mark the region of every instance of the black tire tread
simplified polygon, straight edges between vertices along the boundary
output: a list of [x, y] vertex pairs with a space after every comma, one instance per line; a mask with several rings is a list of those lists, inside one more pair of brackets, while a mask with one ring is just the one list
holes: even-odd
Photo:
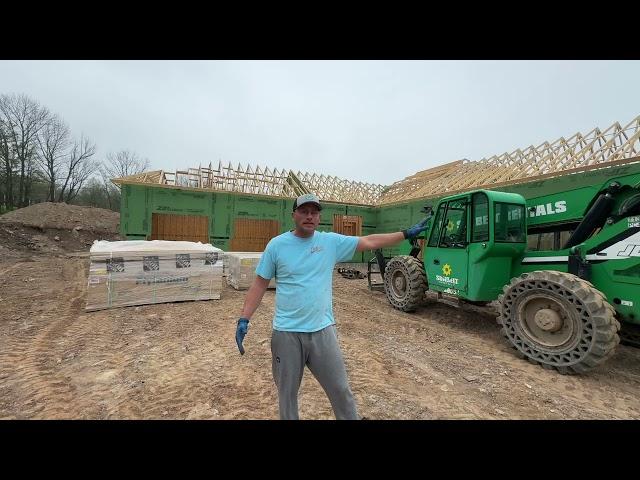
[[[389, 301], [394, 308], [406, 312], [411, 312], [416, 310], [419, 306], [423, 304], [425, 292], [427, 289], [427, 281], [423, 263], [416, 258], [408, 255], [403, 255], [392, 258], [387, 264], [384, 274], [384, 282], [385, 292]], [[407, 294], [402, 298], [397, 298], [392, 294], [391, 283], [394, 274], [397, 270], [401, 270], [407, 279]]]
[[[499, 313], [497, 320], [498, 324], [502, 326], [501, 332], [509, 341], [519, 357], [525, 357], [532, 363], [541, 365], [546, 368], [554, 368], [562, 374], [569, 374], [584, 373], [602, 364], [615, 352], [615, 348], [620, 341], [618, 333], [620, 329], [620, 323], [615, 317], [615, 310], [607, 301], [605, 295], [594, 287], [591, 283], [571, 274], [562, 272], [541, 270], [523, 274], [518, 277], [514, 277], [503, 289], [503, 293], [498, 297]], [[505, 297], [517, 286], [529, 281], [541, 281], [562, 286], [578, 299], [587, 310], [593, 325], [591, 344], [587, 352], [577, 362], [566, 365], [557, 365], [550, 363], [539, 357], [533, 357], [519, 348], [507, 331], [507, 324], [510, 319], [508, 314], [505, 310]], [[527, 346], [532, 349], [531, 344]]]

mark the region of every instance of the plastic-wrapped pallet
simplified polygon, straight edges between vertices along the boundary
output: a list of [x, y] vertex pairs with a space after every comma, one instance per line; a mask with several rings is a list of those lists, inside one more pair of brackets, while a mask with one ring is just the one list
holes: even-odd
[[[225, 252], [225, 258], [227, 274], [227, 283], [237, 290], [244, 290], [249, 288], [253, 282], [256, 276], [255, 270], [262, 256], [262, 252]], [[270, 281], [268, 288], [276, 288], [276, 283], [275, 278]]]
[[193, 300], [219, 299], [223, 285], [222, 281], [224, 254], [222, 250], [211, 245], [197, 242], [155, 240], [151, 241], [111, 241], [95, 241], [90, 250], [90, 264], [86, 310], [90, 311], [116, 307]]

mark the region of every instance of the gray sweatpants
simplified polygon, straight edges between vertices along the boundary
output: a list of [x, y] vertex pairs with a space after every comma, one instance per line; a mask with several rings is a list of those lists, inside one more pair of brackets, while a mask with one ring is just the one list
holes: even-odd
[[271, 346], [272, 354], [272, 372], [278, 391], [280, 418], [284, 420], [299, 420], [298, 403], [298, 393], [304, 370], [305, 364], [323, 388], [331, 403], [336, 419], [359, 419], [354, 398], [348, 383], [344, 361], [339, 347], [335, 325], [331, 325], [319, 331], [310, 333], [296, 332], [285, 332], [273, 330]]

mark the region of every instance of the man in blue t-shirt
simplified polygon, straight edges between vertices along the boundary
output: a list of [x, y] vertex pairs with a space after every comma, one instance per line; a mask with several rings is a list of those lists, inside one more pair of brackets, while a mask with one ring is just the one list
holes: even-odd
[[276, 306], [271, 343], [273, 377], [278, 390], [280, 419], [298, 419], [298, 392], [306, 365], [326, 392], [332, 406], [336, 419], [359, 419], [357, 408], [349, 385], [345, 366], [338, 342], [332, 308], [332, 277], [335, 263], [350, 260], [356, 251], [373, 250], [394, 245], [417, 236], [429, 226], [427, 219], [401, 232], [369, 235], [363, 237], [347, 236], [331, 232], [317, 232], [322, 208], [318, 196], [306, 193], [295, 200], [292, 213], [295, 229], [275, 237], [268, 243], [256, 270], [257, 276], [247, 294], [237, 327], [236, 340], [240, 353], [244, 354], [243, 341], [248, 329], [249, 320], [259, 305], [271, 279], [276, 278]]

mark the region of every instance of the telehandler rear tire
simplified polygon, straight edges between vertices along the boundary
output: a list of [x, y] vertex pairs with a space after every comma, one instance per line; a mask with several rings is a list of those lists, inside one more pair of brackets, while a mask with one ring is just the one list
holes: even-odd
[[615, 310], [606, 300], [605, 296], [590, 283], [572, 274], [554, 271], [534, 271], [512, 279], [498, 299], [498, 322], [502, 327], [502, 332], [520, 357], [547, 368], [554, 368], [563, 374], [583, 373], [605, 362], [613, 354], [619, 341], [620, 324], [615, 317]]
[[425, 293], [427, 289], [427, 281], [423, 263], [415, 257], [405, 255], [394, 257], [387, 263], [384, 274], [384, 286], [385, 292], [389, 301], [394, 308], [407, 312], [415, 311], [417, 307], [423, 304]]

